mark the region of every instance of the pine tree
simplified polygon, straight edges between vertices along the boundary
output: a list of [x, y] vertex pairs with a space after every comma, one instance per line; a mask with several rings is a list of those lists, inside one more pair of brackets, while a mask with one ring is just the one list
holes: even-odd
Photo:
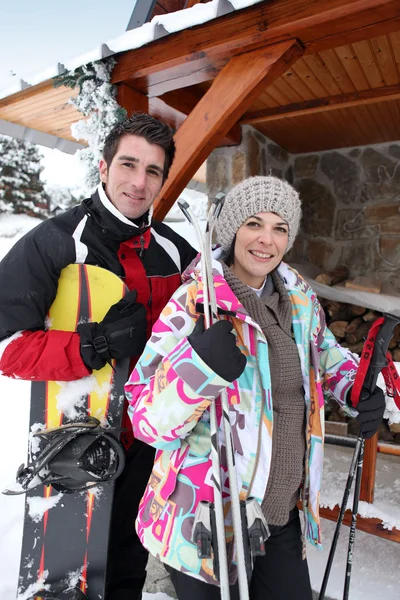
[[80, 203], [85, 197], [81, 190], [73, 189], [56, 185], [45, 185], [45, 190], [49, 200], [49, 210], [51, 216], [61, 213], [70, 208]]
[[19, 214], [23, 213], [33, 216], [44, 218], [48, 216], [49, 203], [47, 194], [45, 193], [43, 183], [40, 179], [40, 175], [43, 169], [41, 162], [41, 156], [35, 145], [6, 136], [0, 136], [0, 212]]

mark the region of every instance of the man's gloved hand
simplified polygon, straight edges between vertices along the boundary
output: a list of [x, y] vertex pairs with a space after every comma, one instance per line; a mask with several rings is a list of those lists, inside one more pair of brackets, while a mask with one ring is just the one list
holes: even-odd
[[204, 325], [204, 316], [201, 314], [192, 333], [187, 339], [195, 351], [206, 364], [218, 375], [227, 381], [231, 382], [240, 377], [245, 368], [246, 362], [246, 358], [236, 344], [236, 337], [232, 332], [233, 326], [231, 322], [224, 320], [217, 321], [209, 329], [205, 330]]
[[145, 346], [147, 338], [147, 324], [145, 307], [140, 303], [136, 303], [137, 292], [134, 290], [127, 293], [125, 297], [111, 307], [101, 322], [81, 323], [77, 328], [81, 341], [80, 350], [82, 358], [88, 368], [93, 369], [100, 369], [113, 358], [118, 359], [140, 355]]
[[[377, 387], [371, 394], [367, 389], [362, 388], [359, 401], [356, 407], [355, 407], [359, 414], [356, 418], [360, 425], [360, 435], [365, 439], [371, 438], [377, 431], [382, 420], [385, 408], [385, 396], [381, 388]], [[349, 393], [351, 395], [351, 389]]]

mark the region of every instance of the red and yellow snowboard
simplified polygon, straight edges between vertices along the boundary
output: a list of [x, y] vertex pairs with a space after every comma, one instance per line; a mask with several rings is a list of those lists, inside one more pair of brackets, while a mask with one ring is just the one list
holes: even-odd
[[[108, 538], [113, 495], [114, 483], [99, 484], [90, 490], [71, 493], [59, 493], [51, 486], [41, 486], [27, 493], [20, 569], [19, 592], [33, 598], [46, 598], [38, 592], [43, 589], [51, 591], [57, 597], [64, 590], [77, 588], [90, 599], [100, 600], [104, 598]], [[120, 428], [124, 398], [124, 384], [129, 374], [129, 359], [121, 361], [115, 361], [88, 377], [74, 382], [33, 382], [31, 393], [30, 432], [56, 428], [71, 422], [78, 422], [88, 416], [97, 418], [103, 427]], [[75, 331], [78, 324], [87, 321], [101, 321], [110, 307], [124, 296], [127, 288], [119, 277], [102, 268], [88, 265], [70, 265], [61, 272], [56, 298], [48, 313], [48, 329]], [[36, 451], [33, 445], [30, 451]]]

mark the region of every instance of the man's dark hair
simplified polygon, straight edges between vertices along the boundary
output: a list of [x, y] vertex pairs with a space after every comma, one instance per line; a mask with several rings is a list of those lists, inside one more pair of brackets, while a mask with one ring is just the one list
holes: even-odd
[[157, 145], [164, 149], [165, 153], [165, 162], [164, 167], [163, 182], [167, 179], [170, 168], [175, 156], [175, 143], [173, 139], [173, 131], [168, 125], [149, 115], [141, 112], [135, 112], [131, 117], [115, 125], [106, 138], [103, 150], [103, 156], [108, 168], [109, 168], [114, 157], [117, 151], [120, 140], [124, 135], [134, 135], [145, 138], [148, 143]]

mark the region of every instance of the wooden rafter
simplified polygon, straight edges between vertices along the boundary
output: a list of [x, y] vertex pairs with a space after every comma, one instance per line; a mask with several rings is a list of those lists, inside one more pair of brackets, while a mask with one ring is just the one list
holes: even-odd
[[372, 104], [384, 101], [400, 99], [400, 84], [370, 89], [304, 101], [287, 105], [248, 113], [244, 114], [240, 122], [244, 124], [256, 125], [273, 121], [288, 117], [296, 117], [329, 111], [341, 108], [348, 108], [356, 106]]
[[[135, 111], [146, 112], [168, 124], [175, 130], [181, 126], [187, 116], [202, 97], [191, 91], [171, 92], [159, 98], [149, 98], [126, 84], [123, 83], [118, 85], [118, 93], [117, 98], [120, 106], [126, 109], [129, 117]], [[241, 126], [236, 123], [221, 141], [221, 145], [227, 146], [238, 145], [241, 140]]]
[[234, 57], [224, 68], [214, 81], [211, 87], [189, 115], [175, 135], [177, 154], [168, 179], [164, 185], [155, 205], [155, 215], [159, 220], [164, 217], [198, 168], [259, 94], [261, 90], [268, 86], [302, 55], [303, 50], [294, 39]]
[[273, 43], [289, 39], [298, 39], [303, 45], [307, 54], [395, 31], [400, 29], [400, 2], [395, 0], [312, 0], [271, 0], [250, 7], [161, 39], [145, 47], [126, 52], [120, 56], [112, 74], [112, 83], [130, 79], [135, 88], [152, 96], [212, 79], [233, 56]]
[[185, 8], [190, 8], [195, 5], [201, 2], [201, 0], [187, 0], [185, 4]]
[[147, 113], [149, 109], [149, 104], [147, 96], [139, 92], [127, 85], [123, 83], [118, 86], [117, 91], [117, 98], [118, 104], [126, 110], [129, 118], [133, 112], [139, 111]]

